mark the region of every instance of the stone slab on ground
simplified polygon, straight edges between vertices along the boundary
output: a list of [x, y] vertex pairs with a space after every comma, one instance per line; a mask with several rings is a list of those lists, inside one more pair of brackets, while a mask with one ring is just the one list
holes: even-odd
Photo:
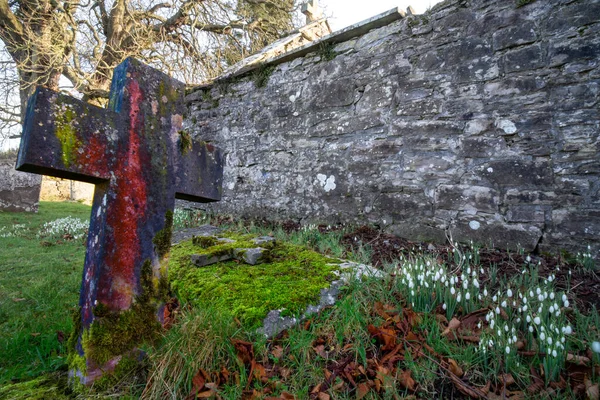
[[341, 270], [339, 274], [340, 279], [333, 281], [329, 287], [321, 290], [318, 304], [308, 305], [302, 315], [298, 317], [292, 316], [282, 316], [283, 310], [274, 310], [270, 311], [263, 321], [263, 325], [257, 332], [271, 338], [305, 320], [312, 315], [317, 313], [326, 308], [334, 305], [340, 292], [342, 286], [354, 279], [361, 279], [365, 277], [385, 278], [386, 273], [371, 266], [349, 261], [340, 264]]
[[220, 231], [220, 229], [214, 226], [210, 225], [201, 225], [203, 226], [192, 228], [187, 228], [179, 230], [174, 231], [172, 237], [172, 245], [175, 245], [187, 240], [191, 239], [195, 236], [212, 236], [218, 234]]

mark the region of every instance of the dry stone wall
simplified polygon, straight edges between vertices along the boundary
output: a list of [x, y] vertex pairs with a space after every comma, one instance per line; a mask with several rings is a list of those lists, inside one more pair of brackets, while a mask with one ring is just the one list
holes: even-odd
[[37, 212], [38, 208], [41, 181], [42, 177], [37, 175], [16, 171], [15, 166], [17, 156], [16, 152], [9, 152], [0, 153], [0, 211], [25, 212]]
[[185, 126], [193, 135], [213, 142], [227, 150], [223, 200], [209, 209], [234, 215], [321, 222], [375, 223], [398, 235], [412, 239], [444, 240], [448, 232], [457, 240], [492, 241], [496, 246], [554, 251], [558, 248], [577, 250], [589, 244], [597, 251], [600, 247], [600, 104], [600, 1], [448, 0], [421, 16], [410, 16], [364, 35], [276, 66], [263, 88], [255, 83], [263, 70], [232, 82], [221, 82], [189, 94], [190, 110]]

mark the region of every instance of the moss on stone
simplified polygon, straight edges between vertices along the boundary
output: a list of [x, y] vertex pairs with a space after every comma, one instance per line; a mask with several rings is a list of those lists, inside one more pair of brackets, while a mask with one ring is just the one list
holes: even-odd
[[171, 286], [180, 299], [199, 307], [209, 304], [224, 313], [236, 317], [249, 329], [257, 328], [270, 310], [283, 309], [294, 315], [301, 313], [308, 304], [317, 304], [321, 289], [326, 288], [335, 277], [334, 271], [339, 269], [336, 262], [331, 259], [304, 247], [285, 243], [274, 242], [261, 244], [260, 247], [269, 247], [272, 262], [252, 266], [233, 261], [223, 262], [200, 268], [194, 267], [189, 256], [203, 252], [211, 255], [218, 247], [220, 251], [227, 251], [236, 248], [252, 248], [258, 246], [252, 242], [253, 235], [225, 235], [237, 243], [224, 243], [204, 250], [194, 245], [191, 240], [174, 246], [171, 253], [170, 276]]
[[[100, 303], [94, 308], [94, 320], [88, 329], [85, 329], [82, 335], [82, 345], [85, 356], [98, 364], [102, 365], [118, 356], [129, 354], [144, 343], [151, 344], [155, 342], [161, 331], [161, 326], [157, 319], [157, 313], [160, 302], [164, 300], [160, 285], [154, 284], [151, 261], [147, 260], [143, 265], [140, 274], [141, 292], [135, 299], [130, 309], [123, 311], [114, 311]], [[71, 369], [78, 370], [85, 374], [86, 370], [85, 359], [76, 352], [77, 336], [81, 325], [75, 327], [74, 336], [69, 341], [69, 365]], [[127, 366], [119, 366], [115, 371], [128, 372]]]
[[64, 112], [56, 114], [56, 135], [60, 142], [61, 146], [61, 158], [65, 167], [68, 167], [75, 162], [77, 156], [76, 151], [80, 144], [74, 128], [71, 124], [75, 117], [73, 110], [67, 107]]
[[192, 150], [193, 144], [191, 136], [188, 132], [184, 130], [181, 130], [178, 132], [179, 136], [179, 150], [182, 155], [186, 155], [188, 152]]
[[256, 87], [261, 88], [266, 86], [268, 82], [270, 77], [275, 70], [275, 66], [268, 65], [264, 65], [251, 72]]
[[202, 248], [206, 248], [214, 246], [217, 244], [217, 240], [215, 237], [211, 236], [194, 236], [192, 240], [193, 244]]
[[158, 255], [161, 259], [166, 256], [169, 252], [171, 245], [172, 234], [173, 228], [173, 211], [168, 210], [165, 215], [165, 224], [164, 228], [157, 233], [153, 239], [153, 244], [155, 245], [156, 251]]

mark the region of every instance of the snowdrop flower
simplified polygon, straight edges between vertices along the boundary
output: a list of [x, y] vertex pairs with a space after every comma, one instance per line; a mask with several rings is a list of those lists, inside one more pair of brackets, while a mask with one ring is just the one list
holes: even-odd
[[534, 297], [534, 293], [531, 289], [529, 293], [530, 297]]
[[480, 286], [479, 283], [477, 279], [473, 279], [473, 285], [477, 288], [481, 287]]
[[526, 258], [526, 260], [528, 263], [531, 262], [531, 257], [528, 255]]
[[502, 307], [505, 308], [507, 307], [507, 304], [505, 299], [501, 304]]
[[470, 294], [468, 291], [465, 295], [465, 299], [468, 300], [470, 300]]
[[547, 340], [548, 344], [548, 345], [552, 345], [553, 341], [552, 337], [548, 336]]
[[497, 295], [494, 295], [492, 299], [495, 303], [497, 300]]
[[482, 300], [483, 298], [481, 294], [478, 294], [478, 300]]
[[453, 286], [450, 290], [450, 291], [453, 296], [456, 292], [455, 288]]
[[527, 304], [526, 306], [525, 304], [522, 308], [523, 312], [526, 312], [528, 308]]
[[520, 323], [521, 322], [521, 318], [519, 316], [516, 320], [516, 323]]
[[496, 314], [500, 314], [500, 308], [497, 306], [495, 309]]
[[508, 325], [505, 325], [504, 328], [505, 332], [508, 332], [509, 330], [509, 329]]
[[546, 336], [544, 332], [542, 331], [539, 336], [541, 341], [545, 340]]
[[543, 293], [544, 298], [545, 300], [548, 296], [548, 293], [546, 292]]
[[541, 321], [539, 317], [537, 315], [534, 319], [534, 323], [537, 325], [540, 325]]
[[564, 303], [563, 302], [565, 308], [568, 308], [570, 303], [569, 302], [568, 300], [565, 300]]
[[592, 350], [596, 353], [600, 353], [600, 342], [596, 341], [594, 341], [591, 346]]
[[562, 300], [563, 302], [567, 301], [567, 297], [566, 294], [563, 294], [562, 296]]
[[541, 294], [539, 296], [538, 294], [538, 299], [541, 303], [544, 299], [544, 296]]
[[508, 287], [507, 293], [507, 297], [511, 298], [513, 295], [513, 293], [511, 289], [509, 288]]
[[515, 335], [513, 335], [512, 339], [513, 343], [516, 343], [517, 341], [517, 336]]
[[562, 333], [569, 335], [572, 333], [572, 329], [570, 325], [566, 325], [568, 326], [562, 328]]
[[484, 269], [482, 268], [480, 268], [480, 272], [483, 276], [484, 272]]
[[530, 325], [528, 328], [529, 332], [532, 333], [533, 333], [534, 329], [533, 330], [533, 326]]
[[536, 294], [540, 295], [541, 293], [541, 289], [538, 287], [536, 290]]
[[495, 324], [495, 320], [492, 319], [490, 322], [490, 328], [493, 329]]
[[447, 309], [447, 306], [445, 302], [442, 307], [444, 311], [445, 310]]
[[561, 343], [565, 343], [565, 337], [563, 337], [565, 336], [561, 337], [560, 341]]
[[510, 354], [511, 350], [510, 352], [510, 347], [508, 346], [507, 345], [505, 349], [506, 353], [506, 354]]
[[527, 297], [523, 297], [523, 303], [526, 304], [527, 302]]
[[481, 329], [482, 325], [481, 321], [479, 321], [477, 325], [478, 329]]
[[462, 296], [460, 292], [459, 292], [457, 296], [457, 302], [460, 302], [462, 298]]
[[468, 281], [464, 280], [466, 281], [463, 281], [463, 285], [462, 285], [464, 290], [466, 290], [468, 287]]
[[484, 288], [484, 293], [483, 291], [484, 296], [486, 296], [487, 298], [488, 294], [487, 288]]
[[552, 355], [553, 357], [557, 357], [557, 353], [555, 349], [552, 350]]
[[501, 329], [498, 329], [497, 332], [497, 336], [501, 336], [502, 334], [502, 333]]
[[549, 311], [550, 313], [554, 313], [554, 306], [550, 306]]

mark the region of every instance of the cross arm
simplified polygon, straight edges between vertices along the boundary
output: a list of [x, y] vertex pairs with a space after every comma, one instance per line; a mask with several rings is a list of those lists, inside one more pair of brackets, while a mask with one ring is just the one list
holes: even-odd
[[93, 183], [97, 183], [110, 179], [110, 166], [114, 160], [120, 132], [119, 127], [123, 126], [118, 113], [91, 105], [39, 86], [28, 102], [21, 144], [17, 161], [16, 170]]
[[183, 136], [179, 138], [179, 158], [177, 163], [176, 178], [176, 198], [190, 201], [201, 202], [211, 202], [220, 200], [222, 193], [222, 185], [224, 158], [222, 150], [206, 142], [189, 139], [186, 140]]

